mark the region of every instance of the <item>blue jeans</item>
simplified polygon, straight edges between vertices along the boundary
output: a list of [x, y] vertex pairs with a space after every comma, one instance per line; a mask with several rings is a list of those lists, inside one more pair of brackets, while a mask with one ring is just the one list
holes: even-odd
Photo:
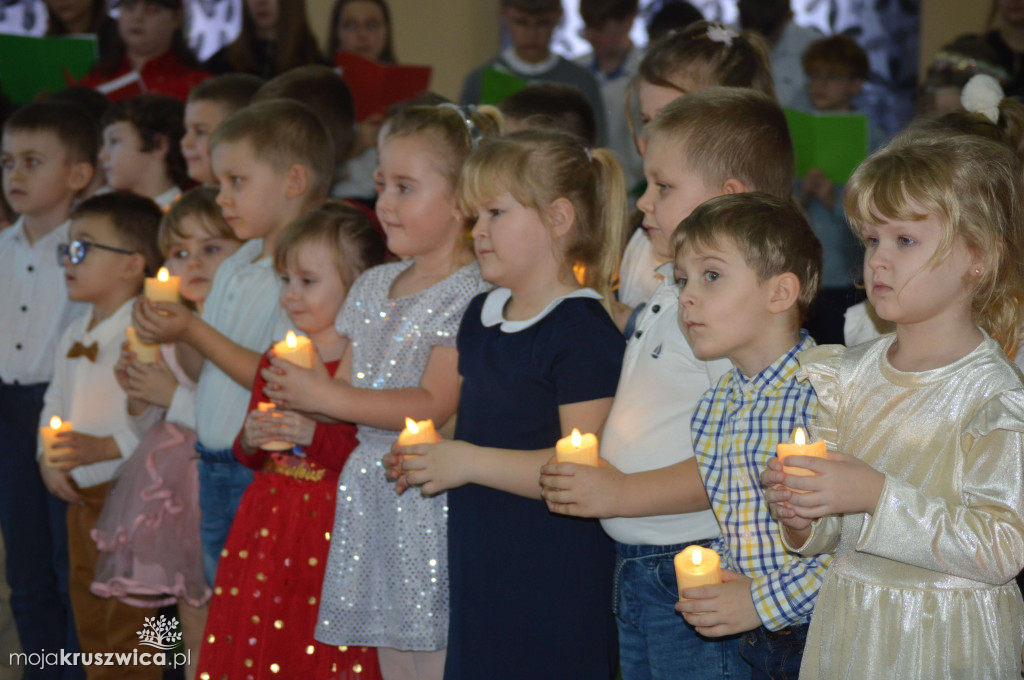
[[793, 626], [779, 631], [767, 631], [763, 626], [743, 634], [742, 638], [741, 653], [742, 657], [752, 668], [751, 680], [797, 680], [808, 629], [807, 624]]
[[[0, 523], [6, 546], [6, 578], [11, 590], [10, 604], [23, 650], [27, 653], [80, 651], [69, 599], [68, 584], [69, 568], [65, 502], [50, 494], [43, 483], [36, 458], [37, 432], [46, 384], [18, 385], [0, 383]], [[24, 669], [27, 680], [85, 678], [81, 667], [63, 666], [29, 667]]]
[[[617, 555], [616, 559], [614, 605], [619, 634], [620, 662], [623, 680], [664, 680], [678, 678], [690, 680], [716, 680], [745, 678], [750, 672], [739, 656], [739, 639], [735, 637], [711, 639], [699, 636], [674, 608], [678, 595], [673, 559], [687, 544], [671, 546], [639, 546], [616, 543]], [[700, 545], [709, 545], [712, 541], [696, 541]]]
[[201, 516], [200, 535], [202, 543], [205, 576], [210, 585], [214, 584], [219, 557], [227, 539], [235, 513], [245, 490], [253, 479], [253, 471], [234, 460], [231, 449], [210, 450], [197, 443], [196, 448], [200, 456], [198, 464], [198, 474], [200, 486], [200, 502]]

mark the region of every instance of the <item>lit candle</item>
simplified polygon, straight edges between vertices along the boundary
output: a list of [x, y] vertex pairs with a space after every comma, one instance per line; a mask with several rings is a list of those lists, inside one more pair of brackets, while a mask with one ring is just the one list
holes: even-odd
[[298, 336], [291, 330], [286, 334], [286, 339], [275, 344], [273, 348], [275, 356], [286, 360], [300, 367], [308, 369], [312, 368], [313, 364], [313, 349], [311, 340], [308, 337]]
[[425, 443], [428, 444], [437, 444], [439, 440], [432, 418], [422, 421], [415, 421], [410, 418], [405, 418], [406, 425], [399, 435], [397, 442], [397, 446], [408, 446]]
[[[820, 440], [810, 443], [806, 443], [806, 433], [802, 427], [797, 427], [793, 433], [793, 443], [781, 443], [777, 445], [777, 454], [781, 461], [785, 462], [786, 457], [799, 455], [825, 459], [826, 455], [826, 446], [824, 440]], [[783, 472], [797, 476], [814, 476], [814, 472], [803, 467], [785, 466]]]
[[161, 267], [158, 272], [157, 277], [147, 277], [144, 282], [144, 294], [151, 302], [165, 302], [178, 303], [180, 300], [179, 294], [180, 282], [180, 277], [170, 275], [166, 267]]
[[675, 556], [674, 563], [680, 600], [684, 599], [681, 594], [684, 589], [706, 585], [721, 584], [720, 558], [715, 551], [695, 545], [690, 545]]
[[63, 433], [69, 433], [72, 429], [72, 422], [64, 422], [57, 416], [51, 417], [49, 427], [45, 427], [39, 428], [40, 435], [43, 446], [43, 458], [47, 467], [57, 467], [53, 462], [54, 457], [68, 452], [54, 449], [54, 445], [60, 440]]
[[159, 345], [145, 343], [140, 340], [134, 327], [128, 326], [125, 331], [130, 351], [134, 352], [137, 360], [143, 363], [151, 364], [156, 362], [159, 349]]
[[[279, 451], [290, 450], [294, 448], [294, 443], [282, 441], [273, 441], [263, 444], [260, 448], [267, 451]], [[258, 411], [262, 413], [269, 413], [269, 417], [273, 418], [277, 418], [281, 417], [278, 413], [274, 412], [276, 407], [272, 402], [258, 402], [257, 407]]]
[[574, 428], [570, 436], [559, 439], [556, 444], [556, 459], [558, 463], [569, 462], [581, 465], [598, 466], [598, 441], [596, 435], [589, 433], [581, 435], [578, 429]]

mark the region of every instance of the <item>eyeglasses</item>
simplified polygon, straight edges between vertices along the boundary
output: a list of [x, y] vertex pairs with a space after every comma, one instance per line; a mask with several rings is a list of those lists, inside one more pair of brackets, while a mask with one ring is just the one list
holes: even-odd
[[68, 243], [62, 243], [57, 245], [57, 257], [59, 265], [64, 266], [64, 259], [66, 258], [73, 264], [77, 265], [83, 262], [90, 248], [95, 248], [126, 255], [135, 255], [135, 251], [123, 249], [83, 240], [75, 240]]

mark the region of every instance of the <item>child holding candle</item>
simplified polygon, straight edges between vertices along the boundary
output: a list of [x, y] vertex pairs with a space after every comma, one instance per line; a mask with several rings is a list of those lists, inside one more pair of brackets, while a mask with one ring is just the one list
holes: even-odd
[[[233, 447], [237, 460], [256, 471], [254, 481], [244, 493], [225, 546], [197, 671], [213, 678], [243, 676], [248, 672], [266, 676], [273, 663], [284, 677], [371, 680], [380, 677], [375, 650], [357, 646], [342, 648], [313, 640], [333, 518], [339, 473], [356, 444], [356, 426], [346, 423], [327, 425], [291, 411], [280, 411], [270, 418], [256, 407], [268, 399], [263, 392], [265, 381], [257, 374], [245, 423]], [[275, 252], [275, 266], [284, 283], [280, 300], [294, 325], [312, 340], [329, 373], [335, 374], [348, 341], [335, 330], [334, 323], [350, 286], [364, 269], [383, 260], [385, 245], [367, 218], [354, 208], [337, 203], [329, 203], [292, 223], [279, 237]], [[269, 453], [260, 447], [284, 438], [294, 443], [299, 454]], [[273, 349], [262, 357], [261, 366], [268, 366]]]
[[[205, 603], [212, 593], [204, 577], [199, 531], [198, 475], [195, 460], [195, 383], [184, 370], [173, 343], [155, 347], [161, 357], [157, 362], [143, 363], [129, 350], [123, 350], [114, 372], [127, 397], [131, 424], [142, 440], [134, 454], [129, 458], [108, 495], [92, 533], [100, 552], [91, 591], [102, 597], [117, 597], [127, 604], [144, 607], [165, 606], [177, 602], [184, 644], [196, 659], [206, 617]], [[196, 189], [186, 193], [168, 211], [161, 222], [158, 239], [167, 269], [182, 281], [180, 296], [201, 311], [219, 265], [241, 246], [215, 204], [216, 189]], [[194, 664], [186, 669], [187, 678], [194, 677]]]
[[[610, 287], [625, 224], [625, 190], [622, 169], [610, 150], [585, 148], [576, 137], [556, 131], [526, 130], [483, 143], [468, 161], [459, 184], [460, 206], [475, 217], [474, 244], [485, 279], [501, 287], [472, 301], [463, 320], [458, 338], [461, 391], [454, 441], [395, 449], [408, 456], [401, 464], [408, 482], [429, 495], [448, 490], [451, 617], [445, 680], [480, 678], [554, 680], [569, 678], [608, 679], [615, 677], [618, 659], [611, 596], [614, 547], [596, 521], [552, 515], [543, 504], [537, 480], [540, 467], [553, 456], [557, 439], [576, 428], [587, 434], [599, 431], [608, 413], [621, 367], [623, 339], [610, 314]], [[586, 266], [585, 287], [575, 278], [574, 265]], [[400, 473], [397, 457], [389, 457], [393, 475]]]
[[202, 517], [201, 531], [206, 575], [210, 585], [237, 505], [253, 474], [234, 459], [231, 446], [246, 417], [247, 405], [262, 351], [275, 339], [282, 339], [290, 326], [278, 303], [280, 284], [272, 268], [275, 240], [288, 223], [325, 201], [330, 185], [334, 161], [332, 143], [321, 121], [308, 108], [290, 101], [271, 101], [249, 106], [221, 122], [211, 140], [213, 166], [220, 183], [217, 203], [236, 237], [247, 242], [220, 267], [200, 317], [181, 305], [138, 300], [133, 321], [141, 339], [148, 342], [185, 341], [205, 358], [196, 394], [196, 423]]
[[53, 357], [58, 340], [70, 323], [85, 313], [87, 307], [68, 298], [65, 280], [54, 253], [59, 243], [67, 242], [71, 205], [90, 184], [95, 170], [98, 132], [94, 120], [77, 106], [53, 101], [30, 104], [12, 113], [4, 124], [0, 154], [4, 197], [19, 216], [13, 225], [0, 231], [0, 271], [5, 272], [0, 300], [0, 430], [4, 450], [0, 489], [0, 523], [6, 547], [6, 579], [11, 589], [10, 601], [23, 650], [29, 654], [60, 648], [78, 650], [67, 592], [67, 502], [80, 500], [65, 477], [60, 495], [49, 494], [43, 483], [36, 458], [39, 423], [48, 428], [50, 416], [68, 414], [42, 413], [43, 396], [53, 375]]
[[454, 107], [411, 106], [389, 120], [380, 149], [378, 216], [384, 227], [389, 250], [406, 259], [370, 269], [355, 282], [337, 320], [337, 332], [351, 339], [341, 363], [346, 369], [331, 380], [319, 361], [311, 371], [274, 359], [273, 369], [262, 372], [268, 384], [264, 391], [280, 408], [299, 410], [357, 423], [360, 443], [343, 469], [316, 634], [317, 639], [333, 645], [377, 646], [384, 677], [439, 679], [443, 670], [448, 624], [447, 510], [446, 497], [397, 496], [379, 469], [380, 459], [392, 447], [407, 417], [443, 424], [453, 416], [458, 398], [456, 333], [467, 303], [486, 288], [469, 247], [466, 216], [457, 207], [455, 191], [459, 172], [477, 138], [501, 131], [500, 115], [495, 109], [461, 110]]
[[679, 297], [673, 271], [671, 237], [679, 223], [701, 203], [717, 196], [749, 190], [767, 192], [781, 199], [789, 198], [793, 181], [793, 152], [783, 111], [765, 95], [741, 88], [710, 88], [671, 101], [644, 129], [648, 149], [644, 162], [649, 187], [636, 204], [644, 215], [644, 228], [658, 258], [667, 262], [659, 270], [661, 283], [637, 317], [635, 331], [629, 338], [615, 399], [601, 435], [601, 454], [606, 463], [597, 469], [552, 464], [544, 467], [540, 481], [550, 510], [568, 515], [601, 518], [602, 527], [616, 542], [617, 559], [614, 586], [621, 663], [624, 680], [675, 675], [682, 669], [695, 680], [721, 680], [745, 670], [736, 637], [708, 639], [686, 625], [674, 608], [678, 598], [672, 558], [688, 545], [720, 546], [721, 530], [708, 502], [690, 441], [690, 420], [701, 395], [732, 367], [726, 359], [702, 360], [695, 356], [678, 323]]
[[744, 633], [740, 653], [754, 670], [753, 677], [796, 678], [808, 623], [829, 560], [828, 556], [796, 556], [783, 545], [758, 482], [758, 475], [781, 442], [789, 442], [796, 425], [805, 427], [813, 418], [817, 402], [811, 386], [797, 379], [797, 355], [816, 344], [800, 326], [820, 285], [823, 249], [802, 212], [792, 201], [755, 192], [716, 197], [696, 208], [673, 233], [676, 281], [679, 288], [679, 321], [696, 357], [704, 359], [728, 357], [734, 366], [697, 401], [691, 423], [694, 453], [711, 504], [722, 531], [723, 559], [722, 584], [683, 589], [676, 607], [699, 634], [711, 637]]
[[[125, 461], [137, 448], [138, 438], [127, 420], [126, 397], [115, 379], [114, 370], [130, 319], [133, 300], [140, 290], [146, 274], [155, 271], [161, 260], [156, 238], [162, 212], [147, 198], [125, 193], [95, 196], [83, 202], [73, 210], [68, 242], [60, 245], [59, 252], [64, 266], [68, 295], [73, 300], [90, 304], [88, 313], [72, 322], [56, 346], [53, 380], [46, 391], [40, 427], [47, 427], [53, 413], [73, 423], [73, 430], [54, 446], [59, 455], [51, 460], [52, 467], [40, 459], [42, 478], [52, 493], [72, 503], [67, 510], [70, 597], [79, 640], [84, 653], [133, 652], [146, 618], [155, 616], [156, 608], [130, 607], [115, 599], [100, 598], [89, 591], [100, 554], [90, 535], [104, 506], [107, 491]], [[134, 677], [161, 678], [160, 666], [140, 667]]]
[[799, 457], [786, 460], [816, 473], [802, 478], [785, 474], [775, 459], [761, 477], [787, 546], [806, 555], [836, 552], [813, 613], [801, 678], [833, 678], [856, 677], [943, 678], [1018, 678], [1024, 637], [1024, 604], [1014, 578], [1024, 565], [1024, 394], [1019, 373], [1003, 352], [1018, 347], [1022, 292], [1021, 163], [1007, 147], [979, 137], [932, 130], [906, 133], [863, 163], [848, 183], [846, 205], [854, 231], [866, 245], [864, 276], [868, 298], [881, 318], [896, 323], [896, 332], [849, 349], [823, 346], [800, 357], [801, 371], [819, 394], [820, 406], [813, 432], [827, 441], [826, 460]]

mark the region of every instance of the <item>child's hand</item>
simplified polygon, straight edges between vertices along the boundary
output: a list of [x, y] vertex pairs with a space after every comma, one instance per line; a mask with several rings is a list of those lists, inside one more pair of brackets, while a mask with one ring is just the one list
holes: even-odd
[[395, 444], [390, 452], [383, 456], [381, 463], [385, 470], [386, 479], [395, 481], [395, 492], [400, 495], [410, 487], [409, 483], [405, 475], [402, 456], [398, 451], [405, 447], [399, 447]]
[[604, 459], [598, 458], [598, 467], [570, 463], [558, 463], [556, 458], [552, 457], [541, 469], [540, 482], [542, 496], [545, 500], [550, 511], [571, 516], [594, 518], [616, 517], [617, 500], [620, 496], [625, 475]]
[[128, 381], [127, 367], [136, 357], [135, 353], [129, 350], [129, 344], [126, 340], [121, 347], [121, 353], [118, 360], [115, 364], [114, 369], [115, 378], [122, 390], [127, 393], [129, 388]]
[[810, 529], [812, 519], [797, 516], [795, 511], [788, 502], [793, 495], [792, 490], [784, 485], [790, 477], [784, 471], [783, 466], [778, 456], [768, 460], [767, 467], [760, 476], [765, 498], [768, 503], [771, 515], [784, 526], [796, 532], [790, 535], [795, 537]]
[[787, 458], [787, 465], [806, 468], [817, 474], [807, 477], [791, 475], [786, 475], [786, 486], [795, 491], [807, 491], [810, 493], [793, 493], [788, 501], [796, 516], [808, 519], [815, 519], [834, 514], [871, 513], [875, 511], [884, 486], [885, 475], [858, 458], [843, 453], [828, 451], [826, 459], [803, 456], [794, 456]]
[[313, 440], [316, 425], [316, 421], [292, 411], [283, 411], [275, 409], [276, 416], [265, 420], [266, 431], [272, 439], [290, 442], [300, 446], [309, 446]]
[[751, 579], [741, 574], [723, 568], [721, 571], [723, 583], [684, 589], [681, 594], [687, 600], [681, 600], [675, 604], [676, 610], [682, 613], [686, 621], [695, 627], [698, 633], [707, 637], [717, 637], [744, 632], [758, 628], [762, 623], [754, 606], [750, 590]]
[[69, 472], [50, 467], [40, 459], [39, 464], [41, 477], [48, 491], [53, 495], [71, 504], [80, 505], [84, 503]]
[[261, 448], [269, 442], [282, 440], [282, 438], [273, 434], [272, 423], [282, 412], [275, 410], [266, 412], [262, 412], [257, 409], [252, 409], [247, 415], [243, 425], [240, 441], [243, 449], [250, 454]]
[[278, 408], [314, 413], [319, 411], [320, 402], [316, 396], [319, 389], [330, 385], [332, 379], [318, 353], [314, 350], [314, 361], [312, 369], [304, 369], [288, 361], [275, 356], [271, 358], [270, 367], [262, 370], [262, 376], [266, 382], [263, 393], [274, 402]]
[[423, 496], [431, 496], [444, 491], [464, 485], [468, 482], [466, 471], [468, 460], [472, 457], [475, 446], [463, 441], [444, 440], [436, 444], [421, 444], [403, 447], [394, 447], [392, 452], [407, 456], [402, 463], [409, 486], [420, 486]]
[[835, 203], [835, 187], [822, 170], [815, 168], [808, 170], [803, 180], [803, 201], [806, 206], [811, 198], [816, 199], [829, 209], [832, 209]]
[[133, 308], [133, 323], [140, 341], [151, 344], [158, 344], [175, 341], [181, 339], [195, 315], [182, 304], [163, 302], [154, 303], [144, 296], [138, 296]]
[[79, 466], [119, 458], [121, 454], [113, 437], [107, 436], [99, 437], [72, 430], [61, 435], [53, 445], [55, 455], [51, 458], [51, 462], [58, 470], [69, 471]]
[[150, 364], [132, 360], [126, 367], [127, 385], [124, 392], [131, 398], [141, 400], [153, 405], [165, 408], [170, 407], [178, 382], [160, 356], [156, 363]]

